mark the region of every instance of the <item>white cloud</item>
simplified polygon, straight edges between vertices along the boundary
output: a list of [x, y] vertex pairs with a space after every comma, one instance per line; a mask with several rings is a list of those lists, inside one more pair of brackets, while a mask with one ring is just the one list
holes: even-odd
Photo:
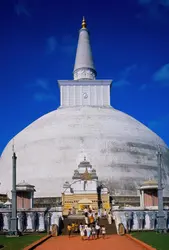
[[154, 73], [153, 77], [152, 77], [155, 82], [159, 82], [163, 84], [164, 85], [169, 85], [169, 63], [164, 65], [162, 67]]
[[46, 45], [46, 50], [47, 54], [51, 54], [56, 51], [56, 50], [62, 52], [60, 53], [64, 53], [69, 56], [70, 55], [74, 55], [76, 47], [76, 41], [72, 36], [68, 35], [63, 37], [62, 38], [59, 42], [54, 36], [49, 36], [51, 37], [47, 38]]
[[147, 84], [142, 84], [139, 89], [141, 91], [145, 91], [143, 90], [147, 89]]
[[122, 79], [113, 83], [113, 87], [118, 87], [129, 86], [131, 83], [128, 81], [124, 79]]
[[18, 16], [22, 15], [22, 14], [27, 16], [30, 17], [31, 15], [27, 8], [26, 7], [24, 3], [20, 2], [19, 3], [14, 5], [14, 8], [15, 12]]
[[56, 100], [56, 96], [50, 93], [37, 92], [35, 93], [34, 93], [33, 97], [35, 101], [41, 102], [51, 100]]
[[45, 90], [49, 90], [49, 86], [50, 88], [49, 83], [49, 82], [45, 80], [39, 79], [37, 79], [35, 85], [35, 86], [40, 87]]
[[125, 79], [129, 77], [130, 76], [132, 72], [136, 70], [137, 66], [138, 65], [135, 64], [131, 65], [127, 67], [122, 71], [120, 75], [121, 75], [121, 77]]
[[[169, 0], [136, 0], [138, 4], [142, 6], [144, 8], [137, 16], [137, 18], [141, 19], [144, 21], [157, 21], [161, 23], [165, 23], [168, 21], [169, 17]], [[164, 8], [161, 8], [162, 7]]]
[[127, 67], [123, 70], [121, 71], [119, 75], [119, 79], [117, 81], [113, 82], [113, 87], [122, 87], [131, 85], [130, 81], [128, 79], [137, 68], [137, 66], [138, 65], [134, 64], [132, 65], [131, 65]]
[[31, 88], [31, 92], [33, 89], [33, 99], [36, 101], [40, 102], [45, 101], [52, 100], [56, 101], [56, 97], [53, 93], [53, 89], [49, 81], [44, 79], [38, 78], [40, 79], [37, 79], [34, 83], [28, 84], [27, 83], [26, 87]]
[[166, 115], [162, 117], [160, 117], [155, 120], [153, 120], [148, 123], [148, 127], [156, 132], [160, 134], [161, 133], [165, 134], [168, 133], [169, 123], [169, 114]]
[[48, 81], [44, 79], [38, 78], [40, 79], [38, 79], [34, 82], [26, 85], [26, 87], [31, 88], [37, 88], [35, 89], [39, 88], [43, 90], [45, 90], [49, 91], [50, 89], [50, 85], [49, 81]]
[[165, 7], [168, 7], [169, 5], [169, 0], [137, 0], [137, 2], [141, 5], [151, 5], [149, 4], [157, 5], [161, 5]]
[[151, 0], [138, 0], [138, 3], [142, 5], [147, 4], [149, 4], [153, 1]]
[[46, 52], [49, 54], [53, 53], [56, 49], [58, 45], [58, 43], [55, 37], [54, 36], [50, 36], [52, 37], [47, 38], [46, 47]]

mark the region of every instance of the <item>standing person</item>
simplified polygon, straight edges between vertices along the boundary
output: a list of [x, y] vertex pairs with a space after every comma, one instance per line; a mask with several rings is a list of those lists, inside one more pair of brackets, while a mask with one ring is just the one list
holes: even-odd
[[92, 213], [89, 218], [89, 223], [92, 224], [94, 223], [94, 218]]
[[96, 233], [95, 226], [93, 224], [91, 229], [92, 239], [95, 239], [96, 237]]
[[78, 231], [78, 224], [79, 223], [75, 222], [74, 231], [76, 234]]
[[67, 228], [69, 237], [70, 239], [71, 233], [72, 228], [70, 224], [68, 224]]
[[81, 222], [79, 228], [81, 239], [84, 240], [85, 232], [84, 226], [82, 224]]
[[101, 209], [99, 209], [98, 212], [97, 216], [98, 218], [98, 222], [100, 220], [101, 216]]
[[89, 241], [91, 234], [91, 227], [89, 225], [86, 230], [87, 232], [87, 238]]
[[84, 235], [87, 236], [87, 232], [88, 224], [85, 224], [84, 229]]
[[85, 224], [88, 224], [89, 220], [88, 219], [88, 215], [89, 214], [85, 215]]
[[80, 233], [83, 228], [83, 225], [84, 224], [80, 223], [79, 227], [79, 231]]
[[74, 234], [75, 230], [75, 222], [72, 222], [71, 226], [71, 230]]
[[87, 216], [88, 216], [88, 210], [86, 206], [84, 210], [84, 215]]
[[103, 216], [106, 217], [107, 217], [107, 210], [105, 209], [103, 213]]
[[108, 223], [111, 224], [112, 224], [112, 216], [110, 212], [108, 214]]
[[95, 227], [96, 231], [97, 239], [99, 239], [100, 229], [99, 223], [98, 225], [97, 223]]
[[106, 229], [104, 225], [101, 227], [101, 231], [103, 239], [105, 239], [106, 231]]
[[95, 213], [95, 221], [97, 224], [99, 220], [98, 217], [98, 213]]

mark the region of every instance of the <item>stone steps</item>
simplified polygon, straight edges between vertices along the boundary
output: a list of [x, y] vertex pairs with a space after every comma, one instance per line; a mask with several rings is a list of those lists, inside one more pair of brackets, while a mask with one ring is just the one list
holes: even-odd
[[[76, 215], [78, 216], [70, 216], [66, 218], [64, 218], [63, 225], [64, 223], [63, 228], [61, 232], [62, 235], [68, 235], [68, 233], [67, 228], [68, 224], [72, 224], [74, 222], [78, 224], [79, 226], [81, 222], [82, 223], [85, 224], [84, 216], [80, 216]], [[115, 223], [113, 220], [112, 224], [108, 224], [108, 222], [107, 218], [101, 218], [99, 221], [99, 223], [100, 225], [104, 225], [106, 228], [106, 234], [108, 235], [117, 234]], [[72, 233], [73, 235], [77, 235], [79, 233]]]

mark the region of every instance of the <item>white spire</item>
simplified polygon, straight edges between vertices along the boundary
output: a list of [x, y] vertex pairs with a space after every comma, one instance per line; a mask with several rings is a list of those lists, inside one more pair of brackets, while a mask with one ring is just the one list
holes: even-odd
[[79, 32], [79, 37], [78, 44], [77, 48], [76, 55], [74, 70], [73, 74], [74, 76], [74, 80], [95, 80], [96, 76], [96, 73], [93, 61], [92, 54], [89, 37], [89, 33], [86, 27], [86, 22], [84, 18], [84, 16], [82, 22], [82, 27]]

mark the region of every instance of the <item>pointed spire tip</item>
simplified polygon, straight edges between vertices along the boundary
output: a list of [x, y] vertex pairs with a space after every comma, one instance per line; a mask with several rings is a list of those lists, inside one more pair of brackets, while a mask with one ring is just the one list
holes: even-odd
[[82, 24], [82, 28], [86, 28], [87, 27], [85, 17], [83, 15]]

